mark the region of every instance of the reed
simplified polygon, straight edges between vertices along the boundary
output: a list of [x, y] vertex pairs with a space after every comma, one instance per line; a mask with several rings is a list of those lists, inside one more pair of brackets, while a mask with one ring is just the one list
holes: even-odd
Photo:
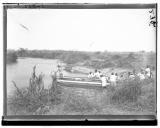
[[12, 81], [13, 84], [16, 89], [12, 96], [8, 97], [8, 101], [9, 113], [15, 115], [23, 115], [21, 114], [28, 115], [43, 115], [47, 114], [50, 110], [53, 104], [59, 104], [61, 101], [60, 95], [61, 93], [61, 88], [58, 86], [57, 85], [55, 77], [57, 77], [52, 75], [51, 74], [52, 82], [51, 87], [48, 89], [44, 89], [43, 75], [42, 74], [36, 75], [35, 68], [36, 70], [36, 66], [34, 66], [31, 78], [29, 80], [29, 86], [26, 88], [21, 88], [21, 89], [17, 87], [16, 82]]
[[145, 111], [149, 113], [154, 113], [156, 110], [156, 86], [153, 78], [147, 80], [141, 81], [138, 79], [125, 81], [116, 86], [118, 86], [119, 87], [115, 87], [114, 91], [111, 93], [110, 98], [110, 103], [119, 108], [120, 109], [127, 111], [141, 112]]

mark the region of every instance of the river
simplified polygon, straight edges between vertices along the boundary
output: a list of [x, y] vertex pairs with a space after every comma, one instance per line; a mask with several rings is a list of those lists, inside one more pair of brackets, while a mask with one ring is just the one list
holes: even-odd
[[[51, 71], [56, 71], [58, 63], [62, 64], [60, 65], [66, 65], [58, 60], [50, 59], [31, 58], [18, 58], [17, 61], [17, 63], [11, 64], [7, 64], [6, 69], [7, 70], [6, 73], [7, 92], [7, 94], [8, 94], [12, 93], [15, 89], [15, 88], [12, 83], [12, 81], [15, 81], [17, 86], [20, 88], [29, 86], [29, 79], [31, 75], [33, 68], [34, 65], [37, 65], [36, 72], [37, 75], [42, 72], [43, 72], [45, 76], [44, 79], [45, 88], [49, 88], [48, 87], [51, 83], [51, 79], [50, 75]], [[64, 71], [63, 72], [64, 76], [85, 76], [82, 74], [75, 74]]]

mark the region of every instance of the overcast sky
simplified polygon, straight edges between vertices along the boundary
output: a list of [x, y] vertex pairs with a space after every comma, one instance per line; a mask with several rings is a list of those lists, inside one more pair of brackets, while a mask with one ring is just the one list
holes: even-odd
[[31, 49], [36, 49], [59, 50], [69, 50], [92, 51], [142, 51], [140, 50], [149, 51], [155, 51], [155, 28], [149, 25], [149, 11], [152, 9], [8, 9], [7, 14], [7, 48], [10, 49], [26, 48]]

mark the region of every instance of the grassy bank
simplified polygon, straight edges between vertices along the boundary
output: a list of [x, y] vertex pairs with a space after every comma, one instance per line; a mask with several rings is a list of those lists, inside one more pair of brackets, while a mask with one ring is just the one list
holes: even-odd
[[149, 79], [149, 80], [142, 81], [136, 80], [123, 83], [120, 87], [115, 89], [114, 93], [112, 95], [110, 101], [111, 99], [111, 104], [112, 104], [125, 111], [131, 112], [135, 112], [146, 113], [144, 112], [152, 113], [156, 112], [156, 84], [155, 84], [153, 79]]
[[[119, 83], [115, 86], [108, 86], [107, 88], [91, 89], [84, 88], [68, 87], [59, 86], [59, 85], [52, 81], [50, 88], [46, 89], [42, 89], [41, 91], [32, 91], [34, 90], [30, 85], [26, 88], [16, 89], [13, 95], [8, 97], [7, 104], [8, 102], [8, 111], [7, 111], [9, 115], [64, 115], [62, 114], [71, 115], [81, 114], [84, 115], [90, 114], [93, 115], [97, 114], [108, 115], [115, 115], [119, 114], [126, 115], [140, 114], [144, 115], [151, 114], [155, 114], [156, 110], [156, 84], [154, 78], [142, 81], [138, 79], [134, 80], [126, 80]], [[37, 82], [31, 85], [39, 86], [42, 82]], [[16, 82], [14, 86], [16, 87]]]
[[124, 115], [128, 115], [141, 114], [139, 115], [155, 114], [156, 110], [156, 94], [155, 85], [153, 85], [153, 80], [148, 80], [150, 81], [139, 82], [141, 81], [130, 81], [121, 83], [116, 87], [109, 86], [105, 89], [93, 90], [86, 90], [82, 89], [82, 91], [81, 95], [72, 92], [68, 97], [67, 101], [63, 110], [64, 110], [66, 114], [71, 114], [69, 113], [76, 114], [87, 114], [96, 115], [94, 114], [100, 115], [98, 114], [107, 115], [116, 115], [120, 114]]
[[[156, 110], [156, 85], [155, 74], [153, 78], [147, 80], [141, 81], [139, 79], [133, 80], [127, 80], [119, 82], [116, 86], [109, 86], [104, 89], [100, 88], [98, 89], [94, 89], [67, 87], [63, 87], [56, 84], [54, 76], [51, 76], [52, 80], [51, 86], [48, 89], [40, 88], [43, 84], [43, 78], [41, 74], [35, 77], [31, 76], [29, 79], [30, 83], [27, 88], [22, 88], [18, 89], [16, 84], [17, 83], [13, 82], [13, 86], [15, 86], [15, 91], [12, 96], [8, 95], [7, 104], [7, 111], [9, 115], [49, 115], [78, 114], [93, 114], [91, 115], [100, 114], [115, 114], [113, 115], [122, 114], [132, 114], [130, 115], [137, 114], [155, 114]], [[153, 73], [155, 69], [156, 59], [155, 53], [143, 53], [139, 52], [135, 53], [119, 53], [97, 52], [93, 52], [63, 51], [27, 50], [22, 51], [17, 51], [11, 54], [13, 56], [9, 58], [11, 59], [16, 58], [15, 55], [19, 57], [33, 57], [55, 59], [59, 59], [68, 64], [73, 66], [80, 65], [82, 66], [100, 69], [108, 68], [112, 68], [119, 69], [117, 68], [139, 69], [147, 64], [151, 66]], [[38, 91], [36, 90], [38, 86]]]
[[13, 85], [15, 88], [15, 90], [12, 95], [8, 95], [7, 100], [7, 106], [8, 114], [11, 115], [43, 115], [47, 113], [51, 108], [53, 106], [61, 103], [62, 101], [61, 97], [62, 89], [59, 85], [58, 87], [56, 83], [56, 78], [53, 74], [52, 76], [51, 74], [52, 82], [49, 88], [48, 89], [44, 89], [43, 75], [41, 74], [40, 73], [37, 77], [35, 74], [35, 66], [33, 69], [33, 72], [30, 78], [29, 79], [29, 83], [28, 87], [24, 88], [18, 88], [18, 87], [14, 81], [12, 81]]

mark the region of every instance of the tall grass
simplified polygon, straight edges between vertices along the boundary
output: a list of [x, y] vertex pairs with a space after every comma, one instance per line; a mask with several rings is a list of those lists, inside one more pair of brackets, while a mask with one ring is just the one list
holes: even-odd
[[81, 95], [82, 96], [79, 96], [75, 94], [70, 94], [68, 97], [67, 101], [64, 107], [64, 111], [74, 112], [78, 112], [82, 113], [85, 112], [89, 112], [93, 110], [94, 106], [87, 100], [85, 96]]
[[130, 102], [135, 102], [141, 94], [141, 83], [138, 79], [136, 80], [129, 80], [123, 81], [123, 83], [118, 84], [120, 85], [116, 85], [119, 87], [115, 87], [115, 90], [112, 97], [111, 96], [111, 101], [115, 102], [119, 104], [119, 103]]
[[15, 86], [16, 90], [12, 96], [8, 97], [7, 101], [8, 103], [8, 115], [42, 115], [49, 114], [53, 110], [55, 106], [60, 105], [64, 106], [61, 108], [59, 113], [71, 114], [72, 113], [84, 114], [85, 115], [92, 113], [93, 114], [117, 114], [116, 112], [120, 110], [123, 111], [123, 114], [138, 113], [152, 114], [156, 112], [156, 89], [155, 78], [148, 79], [141, 81], [137, 78], [133, 80], [129, 79], [120, 82], [115, 86], [108, 86], [107, 88], [103, 89], [96, 90], [92, 89], [77, 89], [78, 92], [80, 91], [84, 93], [76, 93], [76, 89], [68, 87], [64, 92], [65, 89], [57, 85], [56, 75], [51, 75], [52, 81], [51, 86], [48, 90], [43, 88], [43, 79], [42, 74], [38, 75], [32, 75], [30, 79], [30, 84], [27, 88], [23, 88], [19, 89], [14, 81], [13, 84]]
[[134, 79], [136, 80], [131, 80], [125, 81], [121, 83], [120, 83], [119, 87], [115, 87], [115, 89], [111, 95], [110, 96], [110, 103], [114, 105], [123, 110], [128, 111], [137, 111], [144, 112], [142, 111], [150, 112], [154, 113], [156, 108], [156, 92], [155, 88], [156, 88], [154, 84], [154, 80], [153, 79], [143, 80], [145, 81], [141, 81], [138, 79]]
[[14, 85], [16, 89], [13, 95], [9, 96], [7, 101], [8, 103], [8, 113], [12, 115], [33, 115], [42, 115], [47, 114], [47, 112], [49, 112], [52, 106], [52, 105], [61, 103], [61, 96], [60, 98], [61, 92], [61, 88], [58, 86], [57, 85], [56, 80], [54, 76], [51, 76], [52, 80], [51, 88], [47, 89], [44, 89], [43, 86], [40, 90], [40, 88], [43, 83], [43, 79], [41, 78], [41, 74], [37, 76], [33, 77], [32, 75], [30, 79], [30, 83], [29, 87], [19, 89], [14, 81], [13, 84]]
[[[104, 115], [111, 114], [115, 115], [120, 114], [125, 114], [129, 115], [138, 114], [155, 114], [156, 110], [156, 92], [154, 83], [154, 79], [150, 79], [142, 81], [141, 81], [137, 78], [134, 80], [129, 79], [119, 83], [118, 82], [116, 86], [109, 86], [105, 89], [93, 90], [95, 89], [90, 89], [90, 91], [86, 89], [80, 90], [84, 92], [80, 94], [80, 95], [73, 91], [73, 89], [72, 89], [68, 92], [69, 94], [64, 104], [64, 108], [63, 111], [64, 111], [68, 114], [97, 114], [106, 114]], [[90, 92], [91, 93], [93, 94], [91, 96]]]

